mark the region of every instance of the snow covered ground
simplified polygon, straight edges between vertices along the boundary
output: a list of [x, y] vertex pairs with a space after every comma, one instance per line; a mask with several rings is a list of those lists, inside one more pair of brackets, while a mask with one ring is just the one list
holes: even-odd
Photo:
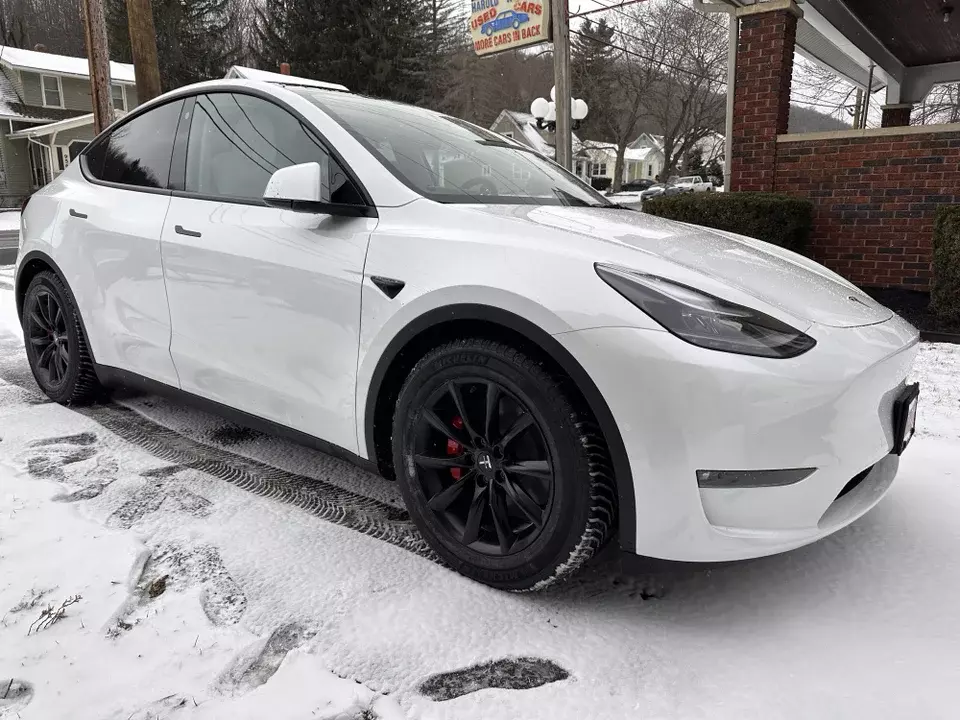
[[[890, 496], [857, 524], [814, 546], [782, 556], [713, 568], [673, 567], [645, 577], [623, 576], [612, 552], [564, 587], [539, 595], [507, 595], [473, 583], [434, 562], [407, 520], [394, 485], [333, 459], [153, 397], [118, 398], [112, 403], [75, 411], [46, 402], [32, 382], [18, 334], [8, 267], [0, 272], [0, 718], [47, 719], [263, 718], [422, 719], [706, 719], [959, 718], [960, 628], [960, 347], [923, 344], [915, 374], [924, 385], [918, 430]], [[79, 594], [60, 620], [40, 631], [30, 630], [43, 611]]]

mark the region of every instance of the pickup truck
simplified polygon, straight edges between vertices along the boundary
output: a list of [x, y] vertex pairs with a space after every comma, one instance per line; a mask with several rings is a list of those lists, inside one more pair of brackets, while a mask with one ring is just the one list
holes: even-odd
[[704, 180], [699, 176], [688, 176], [680, 178], [675, 185], [686, 191], [699, 192], [710, 192], [714, 190], [714, 186], [711, 182]]

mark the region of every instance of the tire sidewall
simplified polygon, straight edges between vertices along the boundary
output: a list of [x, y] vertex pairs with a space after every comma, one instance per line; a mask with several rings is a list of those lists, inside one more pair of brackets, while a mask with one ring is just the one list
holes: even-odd
[[[566, 561], [582, 536], [589, 515], [590, 503], [589, 469], [570, 407], [553, 386], [516, 363], [490, 352], [475, 348], [446, 348], [429, 356], [414, 369], [401, 391], [394, 420], [394, 466], [404, 500], [418, 529], [447, 563], [466, 576], [491, 585], [508, 589], [527, 589], [552, 576], [559, 565]], [[494, 380], [520, 399], [534, 417], [543, 436], [554, 472], [553, 500], [546, 523], [535, 540], [520, 552], [504, 557], [486, 555], [466, 547], [454, 540], [429, 508], [412, 460], [407, 451], [420, 414], [428, 397], [447, 381], [471, 376]]]
[[[24, 299], [22, 327], [26, 352], [30, 367], [36, 382], [43, 392], [55, 402], [64, 402], [72, 396], [80, 373], [80, 342], [76, 310], [62, 284], [56, 281], [55, 277], [49, 272], [39, 273], [31, 282]], [[69, 358], [65, 381], [52, 388], [40, 375], [37, 367], [38, 355], [31, 344], [28, 331], [29, 313], [36, 305], [37, 297], [41, 290], [46, 290], [55, 296], [64, 315], [68, 341], [68, 354]]]

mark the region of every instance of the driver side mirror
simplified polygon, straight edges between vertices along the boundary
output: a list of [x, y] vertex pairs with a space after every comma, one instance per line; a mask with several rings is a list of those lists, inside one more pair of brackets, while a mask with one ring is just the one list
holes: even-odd
[[263, 193], [263, 200], [268, 205], [300, 212], [351, 217], [376, 217], [376, 209], [368, 206], [332, 202], [330, 183], [330, 161], [328, 157], [324, 157], [321, 162], [304, 163], [281, 168], [273, 173]]

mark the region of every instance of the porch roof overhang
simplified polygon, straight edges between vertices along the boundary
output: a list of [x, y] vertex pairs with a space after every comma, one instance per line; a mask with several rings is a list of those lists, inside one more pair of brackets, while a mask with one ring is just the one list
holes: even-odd
[[93, 113], [88, 114], [52, 123], [22, 129], [8, 134], [7, 137], [14, 140], [19, 139], [36, 139], [41, 137], [54, 135], [62, 131], [73, 129], [87, 125], [92, 125], [94, 118]]
[[[7, 135], [8, 139], [36, 139], [42, 137], [55, 135], [60, 132], [90, 125], [94, 123], [94, 113], [83, 115], [55, 122], [18, 130]], [[126, 114], [118, 110], [114, 110], [115, 120]]]
[[[945, 0], [798, 0], [803, 15], [797, 26], [797, 50], [799, 54], [845, 78], [858, 87], [865, 88], [873, 65], [872, 92], [887, 87], [886, 104], [919, 103], [935, 84], [960, 80], [960, 11], [944, 16]], [[741, 8], [764, 4], [764, 0], [718, 0], [725, 5]]]

